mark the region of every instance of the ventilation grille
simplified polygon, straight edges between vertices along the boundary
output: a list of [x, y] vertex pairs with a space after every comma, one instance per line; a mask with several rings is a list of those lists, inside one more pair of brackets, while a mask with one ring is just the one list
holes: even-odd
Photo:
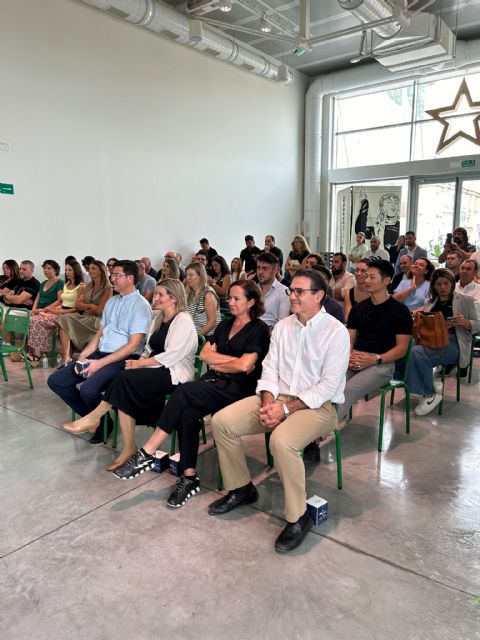
[[162, 29], [159, 33], [163, 36], [165, 36], [173, 40], [177, 40], [179, 37], [179, 35], [178, 34], [173, 32], [166, 29]]

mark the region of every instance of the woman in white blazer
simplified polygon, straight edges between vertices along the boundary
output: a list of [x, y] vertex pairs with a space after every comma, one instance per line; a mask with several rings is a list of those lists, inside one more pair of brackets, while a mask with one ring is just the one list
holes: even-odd
[[473, 298], [455, 292], [455, 279], [450, 269], [440, 268], [435, 271], [430, 282], [429, 298], [425, 301], [423, 311], [440, 311], [446, 320], [449, 332], [449, 343], [442, 349], [434, 349], [418, 345], [414, 346], [412, 350], [408, 381], [410, 392], [424, 396], [415, 409], [416, 415], [425, 415], [434, 409], [441, 401], [443, 392], [441, 381], [433, 381], [433, 368], [438, 365], [457, 364], [461, 367], [466, 367], [469, 363], [472, 335], [480, 331], [480, 322], [478, 318]]
[[93, 412], [73, 422], [64, 425], [65, 429], [72, 433], [94, 432], [99, 425], [102, 417], [112, 406], [119, 411], [119, 421], [123, 437], [123, 449], [118, 457], [106, 470], [113, 471], [124, 464], [137, 449], [135, 442], [135, 423], [151, 425], [155, 424], [165, 404], [165, 395], [173, 392], [179, 384], [193, 380], [195, 372], [194, 365], [195, 357], [198, 346], [198, 336], [192, 319], [187, 310], [185, 288], [179, 279], [164, 279], [157, 285], [154, 303], [159, 313], [152, 324], [147, 339], [146, 347], [140, 359], [126, 361], [125, 368], [112, 382], [106, 391], [103, 400]]

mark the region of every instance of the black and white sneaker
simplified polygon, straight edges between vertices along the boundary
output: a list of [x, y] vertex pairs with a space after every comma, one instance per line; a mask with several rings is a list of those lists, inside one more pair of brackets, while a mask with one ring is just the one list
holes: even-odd
[[133, 479], [146, 471], [153, 469], [155, 459], [154, 456], [148, 453], [142, 448], [141, 448], [129, 458], [125, 464], [114, 471], [114, 475], [120, 479], [125, 480]]
[[181, 476], [177, 482], [175, 488], [167, 500], [167, 506], [174, 508], [178, 508], [184, 505], [189, 499], [197, 494], [200, 490], [200, 485], [198, 475], [193, 476]]

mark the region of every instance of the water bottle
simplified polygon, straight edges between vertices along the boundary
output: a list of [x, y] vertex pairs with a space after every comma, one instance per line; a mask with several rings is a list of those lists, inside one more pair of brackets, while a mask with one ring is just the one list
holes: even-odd
[[45, 354], [44, 353], [41, 359], [41, 365], [42, 369], [47, 369], [49, 368], [49, 364], [47, 355]]

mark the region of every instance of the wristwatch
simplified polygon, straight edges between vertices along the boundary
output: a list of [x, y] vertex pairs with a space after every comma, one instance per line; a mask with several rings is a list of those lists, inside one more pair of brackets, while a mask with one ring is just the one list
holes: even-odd
[[382, 364], [382, 358], [381, 356], [377, 354], [376, 357], [376, 363], [377, 365]]
[[290, 414], [290, 412], [286, 403], [282, 403], [282, 405], [285, 417], [288, 417]]

